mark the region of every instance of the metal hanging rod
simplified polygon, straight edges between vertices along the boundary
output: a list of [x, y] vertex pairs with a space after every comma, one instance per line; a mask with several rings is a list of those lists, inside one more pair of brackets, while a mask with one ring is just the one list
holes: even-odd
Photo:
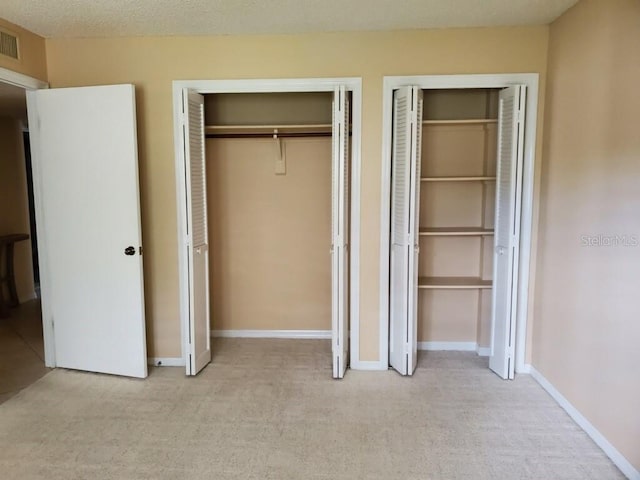
[[333, 133], [331, 124], [317, 124], [315, 125], [243, 125], [215, 126], [205, 126], [205, 134], [207, 138], [284, 138], [307, 137], [330, 137]]

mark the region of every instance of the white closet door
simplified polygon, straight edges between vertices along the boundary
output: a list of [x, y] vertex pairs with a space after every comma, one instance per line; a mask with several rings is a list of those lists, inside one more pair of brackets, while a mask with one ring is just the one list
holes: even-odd
[[136, 377], [147, 377], [147, 366], [139, 194], [135, 92], [133, 85], [105, 86], [28, 91], [28, 105], [38, 202], [41, 207], [37, 218], [43, 271], [43, 313], [45, 322], [54, 322], [53, 339], [56, 366], [73, 369]]
[[410, 375], [415, 371], [417, 360], [417, 298], [419, 238], [418, 234], [419, 220], [420, 171], [423, 95], [419, 87], [404, 87], [394, 92], [393, 105], [393, 118], [391, 230], [390, 287], [390, 365], [402, 375]]
[[503, 379], [514, 379], [514, 363], [518, 261], [519, 251], [524, 132], [524, 116], [526, 91], [524, 86], [513, 86], [500, 91], [498, 130], [498, 146], [496, 194], [495, 230], [494, 273], [492, 315], [492, 346], [490, 360], [490, 368]]
[[187, 237], [186, 241], [189, 275], [189, 308], [188, 353], [186, 368], [187, 375], [195, 375], [211, 361], [210, 334], [209, 268], [206, 177], [204, 121], [204, 96], [186, 89], [183, 94], [185, 161], [187, 203]]
[[349, 103], [346, 90], [343, 85], [335, 89], [333, 103], [333, 116], [332, 137], [333, 141], [332, 168], [332, 332], [333, 378], [343, 378], [348, 363], [349, 325], [349, 157]]

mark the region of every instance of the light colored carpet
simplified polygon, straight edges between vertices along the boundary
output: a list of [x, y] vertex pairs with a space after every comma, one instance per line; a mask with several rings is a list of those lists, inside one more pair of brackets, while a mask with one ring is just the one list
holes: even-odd
[[393, 372], [348, 372], [344, 381], [331, 380], [329, 341], [222, 339], [214, 342], [215, 361], [196, 378], [184, 378], [182, 369], [157, 367], [145, 381], [61, 370], [55, 370], [0, 406], [0, 476], [4, 479], [305, 479], [499, 479], [600, 480], [624, 478], [609, 460], [532, 379], [525, 375], [512, 382], [502, 381], [487, 370], [486, 360], [471, 353], [424, 353], [414, 378], [403, 378]]

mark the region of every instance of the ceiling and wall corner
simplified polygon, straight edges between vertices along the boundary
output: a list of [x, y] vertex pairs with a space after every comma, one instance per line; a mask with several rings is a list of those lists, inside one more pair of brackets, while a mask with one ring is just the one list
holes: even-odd
[[[46, 63], [45, 42], [44, 38], [24, 28], [10, 22], [0, 17], [0, 30], [5, 31], [17, 36], [20, 56], [17, 60], [9, 56], [0, 54], [0, 67], [8, 69], [18, 73], [30, 76], [43, 81], [47, 81]], [[4, 15], [4, 10], [0, 14]]]
[[289, 34], [328, 32], [398, 30], [470, 27], [488, 27], [534, 25], [547, 25], [578, 0], [404, 0], [391, 2], [385, 0], [271, 0], [267, 2], [258, 0], [191, 0], [187, 3], [173, 0], [97, 0], [82, 3], [75, 0], [3, 0], [1, 16], [47, 38], [77, 38], [127, 36]]

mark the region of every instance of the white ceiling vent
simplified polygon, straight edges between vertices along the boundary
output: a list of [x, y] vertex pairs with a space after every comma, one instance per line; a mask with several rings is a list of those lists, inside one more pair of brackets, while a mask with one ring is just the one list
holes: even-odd
[[17, 36], [14, 35], [6, 31], [0, 30], [0, 54], [10, 57], [17, 60], [19, 59], [19, 45]]

